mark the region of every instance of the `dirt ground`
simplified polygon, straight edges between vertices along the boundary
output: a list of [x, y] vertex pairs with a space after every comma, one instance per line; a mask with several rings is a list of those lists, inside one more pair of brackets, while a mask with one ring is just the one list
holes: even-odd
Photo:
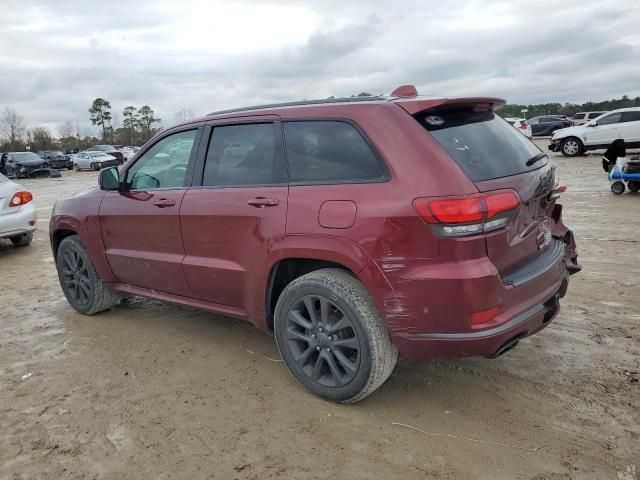
[[63, 172], [63, 178], [22, 181], [35, 194], [39, 229], [32, 245], [18, 250], [6, 241], [0, 242], [0, 479], [35, 479], [214, 478], [219, 479], [322, 478], [337, 476], [347, 479], [638, 479], [640, 464], [640, 194], [612, 195], [597, 154], [573, 159], [555, 157], [563, 180], [570, 188], [563, 198], [565, 220], [575, 231], [584, 270], [573, 278], [559, 316], [547, 329], [496, 360], [472, 359], [415, 366], [400, 363], [387, 383], [367, 400], [352, 406], [335, 405], [309, 395], [292, 379], [279, 359], [274, 339], [241, 321], [140, 299], [91, 318], [72, 311], [60, 290], [48, 242], [48, 222], [54, 201], [98, 182], [94, 172]]

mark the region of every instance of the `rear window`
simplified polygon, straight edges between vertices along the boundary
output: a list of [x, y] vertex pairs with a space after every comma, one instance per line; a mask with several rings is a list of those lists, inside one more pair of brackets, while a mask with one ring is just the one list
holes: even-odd
[[576, 113], [573, 117], [573, 118], [578, 120], [583, 119], [584, 119], [586, 114], [584, 113]]
[[304, 183], [359, 183], [383, 181], [389, 177], [384, 165], [357, 129], [352, 125], [343, 121], [298, 121], [284, 123], [287, 156], [290, 172], [291, 182]]
[[550, 162], [547, 156], [527, 166], [527, 161], [542, 154], [542, 151], [523, 135], [491, 111], [476, 111], [472, 108], [457, 108], [455, 109], [437, 110], [417, 117], [421, 123], [456, 162], [472, 181], [481, 181], [515, 175], [540, 168]]

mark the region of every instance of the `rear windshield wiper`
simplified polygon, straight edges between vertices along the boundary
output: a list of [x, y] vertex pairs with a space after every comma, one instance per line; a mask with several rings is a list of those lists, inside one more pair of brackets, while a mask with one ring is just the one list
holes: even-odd
[[528, 160], [527, 160], [525, 165], [528, 167], [532, 166], [534, 164], [540, 160], [548, 156], [544, 153], [540, 153], [532, 157]]

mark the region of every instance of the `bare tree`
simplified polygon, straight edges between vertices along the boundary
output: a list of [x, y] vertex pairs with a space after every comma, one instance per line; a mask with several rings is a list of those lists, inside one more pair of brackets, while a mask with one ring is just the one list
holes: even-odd
[[192, 110], [190, 109], [184, 108], [174, 113], [176, 123], [183, 123], [188, 121], [194, 118], [194, 114]]
[[51, 133], [48, 128], [44, 127], [35, 127], [31, 130], [32, 142], [31, 149], [34, 151], [45, 150], [50, 149], [54, 147], [54, 139]]
[[0, 130], [7, 138], [9, 142], [9, 148], [13, 150], [21, 139], [25, 131], [24, 119], [12, 108], [6, 107], [0, 120]]
[[61, 138], [65, 138], [74, 137], [75, 135], [75, 130], [71, 122], [68, 121], [58, 127], [58, 133], [60, 137]]

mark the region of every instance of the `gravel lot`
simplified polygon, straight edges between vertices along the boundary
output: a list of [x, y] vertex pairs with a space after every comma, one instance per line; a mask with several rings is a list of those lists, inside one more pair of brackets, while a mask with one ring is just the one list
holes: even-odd
[[324, 478], [333, 475], [348, 479], [637, 479], [640, 459], [640, 194], [612, 195], [597, 154], [573, 159], [556, 157], [562, 179], [570, 188], [563, 198], [565, 221], [574, 229], [584, 270], [573, 278], [559, 317], [547, 329], [496, 360], [473, 359], [416, 366], [400, 363], [388, 382], [375, 395], [354, 406], [338, 406], [318, 399], [301, 390], [280, 361], [274, 340], [245, 322], [139, 299], [91, 318], [73, 312], [60, 291], [46, 232], [53, 202], [98, 182], [96, 172], [63, 172], [63, 178], [21, 181], [34, 192], [40, 227], [31, 246], [17, 250], [7, 241], [0, 241], [0, 479], [238, 478]]

